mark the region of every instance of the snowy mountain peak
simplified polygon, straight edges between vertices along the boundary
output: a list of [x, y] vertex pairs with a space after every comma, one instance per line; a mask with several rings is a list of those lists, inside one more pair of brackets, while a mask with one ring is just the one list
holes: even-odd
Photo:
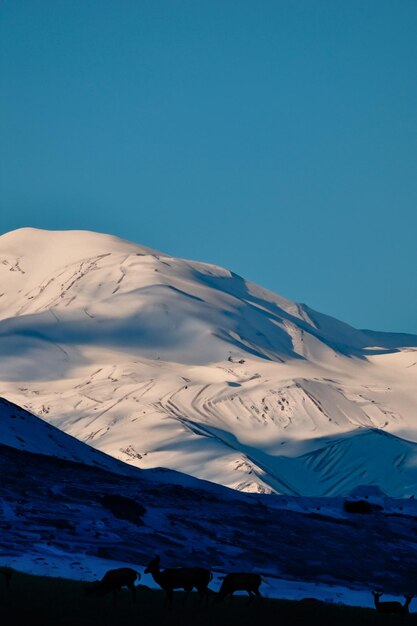
[[157, 255], [156, 251], [112, 236], [88, 231], [50, 231], [32, 228], [21, 228], [0, 236], [0, 261], [3, 267], [2, 278], [12, 290], [19, 285], [27, 282], [34, 284], [54, 275], [68, 266], [95, 258], [98, 259], [110, 254]]
[[315, 493], [334, 493], [364, 483], [369, 465], [369, 481], [378, 482], [378, 465], [363, 461], [365, 476], [354, 473], [351, 481], [340, 481], [344, 455], [335, 455], [336, 471], [329, 471], [333, 457], [322, 453], [323, 463], [303, 462], [319, 450], [330, 450], [337, 440], [363, 429], [382, 429], [415, 441], [415, 370], [417, 337], [357, 330], [344, 323], [286, 299], [256, 285], [221, 267], [172, 257], [114, 237], [83, 231], [50, 231], [23, 229], [0, 236], [0, 393], [95, 447], [140, 467], [165, 466], [241, 489], [301, 493], [305, 488]]

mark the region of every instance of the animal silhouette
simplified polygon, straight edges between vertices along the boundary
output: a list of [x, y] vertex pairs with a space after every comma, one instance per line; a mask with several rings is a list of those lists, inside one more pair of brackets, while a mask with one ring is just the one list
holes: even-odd
[[259, 590], [262, 580], [261, 575], [254, 573], [229, 573], [224, 578], [216, 600], [220, 601], [224, 600], [226, 596], [232, 596], [235, 591], [246, 591], [249, 596], [248, 604], [250, 604], [255, 596], [262, 598], [262, 596]]
[[127, 587], [132, 592], [133, 600], [136, 598], [136, 592], [135, 581], [141, 577], [139, 573], [130, 568], [120, 568], [107, 571], [100, 581], [95, 581], [85, 589], [86, 595], [102, 596], [113, 591], [115, 602], [117, 598], [117, 594], [121, 589], [123, 587]]
[[407, 615], [409, 612], [409, 607], [410, 603], [414, 596], [412, 595], [405, 596], [405, 601], [403, 605], [400, 602], [396, 601], [380, 602], [380, 598], [383, 594], [381, 592], [377, 592], [373, 591], [372, 594], [374, 598], [375, 607], [377, 611], [382, 614], [396, 614]]
[[186, 593], [184, 600], [185, 604], [189, 594], [195, 587], [199, 593], [201, 602], [204, 598], [208, 599], [208, 585], [212, 577], [211, 572], [207, 569], [199, 567], [168, 568], [162, 571], [160, 569], [160, 557], [156, 556], [149, 563], [145, 570], [145, 574], [150, 572], [155, 582], [166, 592], [166, 599], [165, 604], [170, 607], [172, 606], [173, 596], [173, 590], [178, 589], [183, 589]]

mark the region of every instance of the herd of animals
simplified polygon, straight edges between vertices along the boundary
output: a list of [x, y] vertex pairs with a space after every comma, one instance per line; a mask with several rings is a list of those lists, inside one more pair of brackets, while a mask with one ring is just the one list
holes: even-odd
[[[145, 574], [151, 574], [155, 582], [165, 591], [166, 597], [165, 603], [168, 607], [172, 606], [174, 590], [181, 589], [186, 592], [184, 605], [190, 592], [194, 589], [198, 591], [201, 601], [208, 600], [209, 584], [214, 575], [207, 569], [200, 567], [189, 567], [160, 569], [160, 557], [156, 556], [148, 564], [145, 570]], [[116, 598], [119, 591], [124, 587], [129, 588], [135, 600], [137, 587], [135, 583], [141, 579], [141, 574], [132, 568], [125, 567], [108, 570], [101, 580], [90, 583], [85, 589], [86, 595], [102, 596], [112, 592]], [[258, 573], [241, 572], [225, 574], [216, 601], [221, 602], [228, 596], [232, 596], [235, 591], [246, 591], [249, 597], [248, 603], [252, 602], [254, 597], [262, 598], [259, 588], [263, 579]], [[407, 615], [413, 595], [406, 595], [404, 605], [397, 601], [381, 602], [380, 597], [384, 594], [380, 592], [372, 591], [376, 612], [383, 614], [392, 614]], [[8, 567], [0, 567], [0, 573], [5, 577], [6, 587], [10, 587], [13, 570]]]
[[[155, 582], [166, 592], [166, 605], [171, 607], [173, 599], [173, 590], [182, 589], [186, 592], [184, 599], [185, 604], [190, 592], [195, 588], [199, 594], [201, 601], [208, 600], [209, 584], [213, 576], [208, 569], [201, 567], [192, 567], [160, 569], [160, 557], [157, 556], [150, 561], [145, 570], [145, 574], [151, 574]], [[87, 595], [101, 595], [113, 591], [116, 595], [123, 585], [131, 590], [134, 598], [136, 594], [135, 581], [140, 579], [142, 575], [130, 568], [120, 568], [107, 572], [101, 580], [90, 584], [86, 589]], [[259, 588], [262, 581], [261, 575], [254, 573], [232, 573], [225, 576], [217, 596], [219, 602], [236, 591], [247, 591], [250, 603], [255, 596], [262, 598]]]

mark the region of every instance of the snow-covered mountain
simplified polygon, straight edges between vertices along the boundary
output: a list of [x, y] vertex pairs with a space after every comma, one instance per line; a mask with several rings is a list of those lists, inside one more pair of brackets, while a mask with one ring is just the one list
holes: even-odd
[[142, 468], [167, 467], [242, 490], [314, 495], [345, 494], [359, 484], [378, 484], [393, 496], [417, 494], [417, 421], [413, 415], [417, 396], [417, 336], [362, 331], [269, 292], [220, 267], [176, 258], [106, 235], [81, 231], [56, 232], [22, 229], [0, 236], [0, 394], [30, 410], [66, 432], [115, 457]]

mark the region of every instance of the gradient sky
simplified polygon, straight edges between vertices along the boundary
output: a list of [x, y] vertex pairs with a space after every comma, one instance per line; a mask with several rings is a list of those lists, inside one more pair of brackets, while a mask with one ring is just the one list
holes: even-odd
[[417, 333], [417, 1], [413, 0], [260, 0], [3, 0], [0, 5], [0, 233], [23, 226], [57, 229], [87, 229], [110, 233], [180, 256], [220, 264], [275, 291], [361, 328]]

